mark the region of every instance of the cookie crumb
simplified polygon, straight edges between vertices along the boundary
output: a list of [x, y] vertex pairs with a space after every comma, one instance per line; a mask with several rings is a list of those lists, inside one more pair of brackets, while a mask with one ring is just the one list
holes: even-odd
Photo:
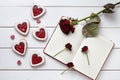
[[13, 40], [15, 39], [15, 35], [11, 35], [10, 37], [12, 41]]
[[20, 60], [18, 60], [17, 63], [17, 65], [21, 65], [22, 64]]
[[41, 23], [41, 20], [39, 19], [36, 20], [37, 23]]

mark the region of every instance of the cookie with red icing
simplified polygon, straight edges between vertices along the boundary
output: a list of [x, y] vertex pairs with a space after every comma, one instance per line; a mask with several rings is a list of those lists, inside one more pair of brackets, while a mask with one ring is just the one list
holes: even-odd
[[34, 4], [32, 8], [32, 17], [35, 19], [41, 17], [46, 11], [44, 7], [39, 5]]
[[35, 54], [32, 54], [30, 58], [30, 62], [31, 66], [38, 66], [44, 63], [45, 61], [45, 60], [44, 56], [37, 53], [33, 53]]
[[16, 31], [17, 31], [22, 35], [26, 36], [29, 32], [30, 25], [29, 21], [25, 20], [26, 21], [20, 22], [15, 24], [15, 27]]
[[27, 41], [24, 39], [20, 40], [19, 42], [15, 42], [12, 46], [12, 50], [16, 53], [23, 56], [23, 54], [24, 56], [27, 50]]
[[47, 38], [47, 33], [45, 28], [42, 27], [40, 28], [39, 29], [34, 31], [33, 33], [33, 37], [38, 40], [46, 40]]

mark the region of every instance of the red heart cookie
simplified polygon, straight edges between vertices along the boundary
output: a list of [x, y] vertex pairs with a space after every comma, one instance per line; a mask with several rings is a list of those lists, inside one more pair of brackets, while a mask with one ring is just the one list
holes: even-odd
[[35, 53], [36, 54], [32, 54], [31, 57], [30, 62], [31, 66], [37, 66], [43, 64], [44, 62], [45, 61], [43, 56], [41, 55], [39, 55]]
[[33, 37], [37, 39], [38, 40], [46, 40], [47, 36], [47, 32], [46, 32], [45, 28], [41, 27], [43, 28], [38, 29], [40, 30], [35, 30], [33, 33]]
[[14, 52], [20, 55], [24, 55], [26, 52], [27, 44], [26, 40], [23, 39], [18, 42], [13, 44], [12, 49]]
[[33, 5], [32, 10], [32, 17], [34, 18], [38, 18], [42, 16], [45, 12], [45, 8], [43, 6]]
[[15, 28], [19, 33], [23, 35], [27, 35], [29, 31], [29, 28], [30, 26], [28, 21], [23, 21], [25, 22], [15, 24]]

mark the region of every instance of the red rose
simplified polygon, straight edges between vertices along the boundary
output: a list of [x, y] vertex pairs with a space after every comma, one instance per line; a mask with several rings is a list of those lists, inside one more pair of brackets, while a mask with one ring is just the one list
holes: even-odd
[[65, 46], [67, 49], [71, 51], [72, 49], [72, 45], [69, 43], [68, 42]]
[[75, 28], [71, 25], [70, 24], [70, 20], [65, 19], [61, 19], [59, 23], [60, 28], [64, 34], [69, 34], [70, 30], [73, 34]]
[[65, 71], [69, 70], [74, 67], [74, 64], [71, 62], [70, 62], [65, 65], [69, 68], [67, 69], [66, 69], [60, 74], [64, 74]]
[[68, 68], [71, 68], [75, 65], [71, 62], [70, 62], [66, 64]]
[[87, 51], [88, 51], [88, 46], [83, 46], [81, 52], [84, 52], [82, 53], [86, 54], [88, 63], [89, 66], [90, 64], [90, 63]]
[[82, 52], [87, 52], [88, 50], [88, 46], [84, 46], [81, 51]]

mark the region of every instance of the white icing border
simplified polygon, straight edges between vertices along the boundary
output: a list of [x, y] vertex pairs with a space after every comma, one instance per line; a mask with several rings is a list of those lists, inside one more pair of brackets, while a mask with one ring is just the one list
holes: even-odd
[[[35, 19], [40, 17], [44, 14], [45, 14], [46, 11], [44, 7], [38, 4], [33, 4], [31, 11], [33, 19], [34, 18]], [[43, 9], [42, 13], [36, 16], [34, 16], [33, 11], [33, 6], [36, 5], [39, 7], [37, 8], [42, 8]]]
[[[45, 60], [44, 56], [40, 54], [37, 52], [36, 52], [30, 56], [30, 65], [34, 67], [37, 66], [42, 65], [45, 61]], [[37, 54], [39, 58], [40, 56], [42, 59], [42, 61], [40, 63], [36, 64], [32, 64], [32, 56], [35, 54]]]
[[[16, 31], [25, 36], [29, 33], [30, 25], [29, 21], [28, 20], [24, 20], [24, 21], [16, 23], [15, 26]], [[17, 26], [18, 24], [22, 24], [24, 22], [28, 23], [27, 24], [27, 29], [25, 33], [19, 30]]]
[[[24, 55], [25, 55], [27, 48], [27, 41], [24, 39], [22, 39], [18, 42], [15, 42], [12, 46], [12, 50], [16, 53], [23, 56]], [[15, 49], [15, 45], [20, 43], [21, 42], [23, 42], [25, 44], [24, 51], [22, 54], [20, 52]]]
[[[33, 32], [33, 36], [35, 39], [43, 41], [46, 40], [48, 35], [47, 36], [47, 32], [45, 28], [43, 27], [40, 27], [40, 28], [34, 31]], [[36, 35], [36, 31], [38, 31], [42, 28], [45, 30], [45, 38], [38, 38]]]

